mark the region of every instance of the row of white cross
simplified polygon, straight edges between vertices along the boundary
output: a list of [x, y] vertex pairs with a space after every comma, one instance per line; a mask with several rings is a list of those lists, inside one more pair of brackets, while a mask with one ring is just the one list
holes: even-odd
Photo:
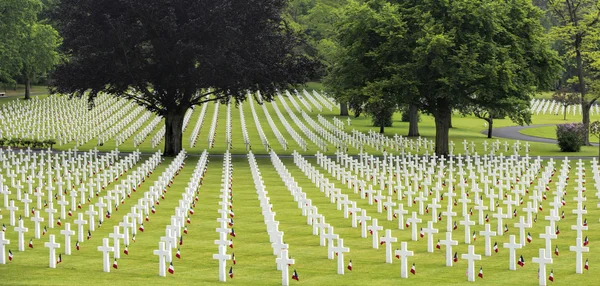
[[206, 111], [209, 104], [203, 104], [202, 107], [200, 114], [197, 120], [194, 128], [189, 138], [190, 148], [195, 146], [198, 139], [199, 133], [204, 121], [204, 120], [206, 116]]

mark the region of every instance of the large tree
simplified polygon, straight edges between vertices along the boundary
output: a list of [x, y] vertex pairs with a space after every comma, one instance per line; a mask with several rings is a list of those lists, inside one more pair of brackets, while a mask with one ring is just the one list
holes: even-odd
[[175, 155], [182, 149], [182, 125], [185, 112], [192, 106], [216, 100], [245, 99], [247, 90], [261, 89], [264, 99], [271, 99], [275, 90], [289, 84], [303, 82], [314, 69], [314, 64], [304, 56], [294, 52], [300, 40], [290, 30], [281, 16], [287, 1], [283, 0], [112, 0], [61, 0], [54, 14], [64, 40], [63, 49], [69, 59], [58, 67], [53, 77], [52, 92], [80, 96], [87, 95], [91, 100], [101, 92], [130, 99], [165, 118], [166, 129], [164, 154]]
[[29, 99], [29, 84], [30, 80], [43, 75], [54, 66], [58, 59], [58, 55], [57, 51], [60, 40], [55, 29], [43, 21], [44, 4], [39, 0], [4, 0], [0, 2], [0, 15], [2, 15], [0, 22], [0, 82], [9, 83], [15, 83], [17, 79], [23, 78], [26, 88], [26, 99]]
[[597, 83], [600, 79], [600, 48], [598, 44], [600, 40], [600, 5], [597, 0], [548, 0], [548, 8], [559, 25], [552, 27], [551, 32], [558, 44], [564, 51], [564, 63], [570, 75], [566, 80], [564, 87], [571, 91], [579, 94], [582, 108], [582, 122], [584, 126], [584, 144], [589, 146], [590, 107], [600, 98], [600, 89]]

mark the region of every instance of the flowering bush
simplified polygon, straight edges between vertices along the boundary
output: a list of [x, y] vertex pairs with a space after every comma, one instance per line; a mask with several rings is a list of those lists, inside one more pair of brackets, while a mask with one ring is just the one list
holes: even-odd
[[558, 142], [559, 147], [562, 152], [579, 152], [582, 145], [583, 145], [584, 127], [583, 123], [571, 123], [567, 124], [563, 124], [557, 125], [556, 131]]

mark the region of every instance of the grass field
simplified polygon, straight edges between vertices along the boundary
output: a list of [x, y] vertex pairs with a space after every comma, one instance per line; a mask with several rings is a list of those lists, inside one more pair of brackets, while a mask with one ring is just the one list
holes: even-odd
[[[0, 285], [78, 284], [105, 285], [127, 285], [137, 283], [155, 285], [168, 283], [180, 285], [200, 284], [205, 285], [218, 285], [218, 262], [212, 258], [218, 247], [212, 242], [219, 238], [216, 230], [221, 188], [223, 159], [221, 155], [225, 152], [225, 106], [221, 106], [218, 120], [216, 145], [208, 151], [212, 156], [200, 188], [197, 205], [181, 247], [181, 259], [174, 258], [175, 273], [164, 278], [158, 277], [158, 258], [152, 254], [171, 219], [198, 160], [197, 154], [208, 147], [206, 140], [214, 108], [210, 104], [196, 147], [189, 148], [188, 138], [200, 112], [196, 110], [184, 135], [184, 146], [191, 156], [156, 208], [157, 212], [144, 224], [145, 228], [128, 247], [129, 255], [121, 255], [118, 269], [111, 269], [111, 273], [102, 273], [102, 253], [96, 249], [122, 218], [138, 201], [170, 163], [172, 159], [166, 159], [140, 187], [93, 234], [91, 239], [81, 242], [81, 251], [73, 250], [73, 255], [62, 255], [63, 262], [55, 269], [48, 269], [48, 250], [42, 246], [51, 233], [64, 248], [64, 240], [59, 227], [52, 228], [40, 239], [34, 239], [34, 248], [17, 251], [17, 236], [9, 222], [9, 212], [2, 206], [0, 222], [7, 225], [6, 238], [11, 241], [7, 247], [14, 255], [14, 260], [0, 267]], [[289, 244], [289, 253], [296, 263], [290, 268], [297, 270], [300, 280], [289, 284], [322, 285], [366, 285], [408, 283], [424, 285], [453, 285], [466, 283], [466, 261], [460, 259], [451, 267], [445, 267], [445, 246], [428, 254], [426, 237], [412, 242], [410, 229], [399, 230], [397, 220], [387, 221], [385, 213], [378, 213], [376, 205], [369, 205], [366, 200], [322, 169], [318, 168], [338, 188], [386, 229], [390, 229], [399, 242], [392, 247], [398, 248], [401, 241], [407, 241], [409, 249], [415, 252], [415, 256], [408, 259], [409, 264], [415, 263], [417, 272], [406, 280], [400, 279], [399, 260], [394, 259], [393, 264], [385, 264], [385, 246], [373, 250], [371, 236], [362, 239], [360, 228], [352, 228], [351, 223], [304, 174], [289, 157], [282, 157], [283, 162], [298, 184], [350, 249], [345, 264], [352, 258], [353, 270], [343, 275], [337, 275], [337, 260], [328, 260], [326, 248], [319, 246], [319, 237], [312, 235], [312, 229], [269, 159], [263, 156], [256, 159], [281, 231], [285, 233], [285, 243]], [[235, 277], [226, 283], [252, 285], [281, 285], [281, 273], [277, 271], [272, 250], [243, 144], [238, 110], [232, 107], [232, 116], [233, 158], [233, 209], [235, 213], [235, 247], [227, 252], [234, 252], [237, 262], [234, 267]], [[566, 217], [558, 222], [561, 233], [551, 246], [559, 246], [560, 256], [553, 255], [553, 264], [546, 269], [554, 271], [555, 284], [597, 285], [600, 232], [596, 190], [590, 162], [586, 160], [587, 218], [589, 229], [583, 235], [589, 237], [590, 251], [582, 256], [589, 259], [590, 271], [575, 275], [575, 254], [567, 249], [575, 243], [575, 233], [570, 226], [577, 223], [572, 212], [576, 206], [576, 163], [571, 161], [565, 206], [560, 208]], [[513, 235], [518, 235], [518, 229], [513, 226], [519, 219], [512, 217], [503, 221], [509, 225], [509, 232], [491, 239], [500, 246], [500, 251], [488, 257], [483, 256], [484, 241], [481, 235], [482, 225], [473, 226], [471, 231], [477, 231], [476, 252], [484, 257], [474, 265], [484, 268], [484, 279], [477, 278], [477, 282], [493, 285], [537, 285], [537, 265], [530, 261], [545, 244], [539, 237], [547, 223], [543, 217], [549, 215], [549, 204], [556, 186], [558, 171], [554, 181], [549, 184], [548, 198], [530, 230], [534, 240], [516, 253], [523, 256], [527, 264], [516, 271], [508, 271], [508, 250], [501, 246]], [[454, 116], [450, 136], [459, 149], [463, 140], [474, 141], [482, 152], [485, 139], [483, 121], [472, 117]], [[260, 106], [255, 106], [261, 120], [261, 124], [274, 150], [280, 155], [289, 155], [298, 147], [277, 117], [273, 107], [268, 103], [267, 108], [277, 127], [288, 141], [290, 148], [286, 151], [278, 144]], [[244, 102], [244, 116], [255, 154], [268, 154], [261, 146], [249, 104]], [[556, 145], [534, 143], [530, 156], [547, 155], [564, 156]], [[421, 115], [420, 132], [426, 138], [433, 139], [435, 129], [431, 116]], [[459, 256], [467, 251], [463, 226], [459, 225], [452, 238], [460, 243], [453, 248]], [[398, 113], [394, 119], [394, 126], [386, 129], [386, 135], [406, 134], [409, 123], [401, 123]], [[352, 118], [352, 128], [365, 132], [379, 129], [371, 126], [368, 117]], [[558, 122], [563, 119], [548, 115], [534, 117], [534, 124]], [[441, 232], [434, 235], [434, 242], [445, 237], [446, 217], [434, 225]], [[139, 148], [141, 152], [149, 153], [161, 148], [151, 149], [149, 139], [158, 131], [159, 125]], [[26, 244], [33, 235], [33, 224], [28, 217], [23, 221], [29, 231], [25, 236]], [[597, 147], [584, 147], [578, 155], [597, 156]], [[74, 230], [73, 219], [88, 206], [84, 205], [83, 210], [77, 210], [61, 223], [70, 223]], [[313, 155], [319, 150], [312, 141], [304, 155]], [[118, 149], [122, 151], [134, 150], [131, 139]], [[513, 125], [506, 119], [493, 122], [497, 127]], [[114, 141], [97, 148], [105, 151], [114, 149]], [[337, 114], [335, 109], [321, 114], [329, 120]], [[89, 142], [78, 150], [94, 148], [96, 142]], [[286, 113], [286, 118], [300, 135], [300, 130]], [[25, 211], [21, 202], [15, 201], [20, 215]], [[6, 176], [10, 169], [2, 169], [6, 185], [11, 181]], [[519, 215], [524, 215], [523, 204], [516, 207]], [[11, 187], [10, 199], [16, 199], [16, 190]], [[431, 220], [431, 213], [420, 216], [424, 221]], [[63, 150], [74, 147], [72, 143], [57, 148]], [[402, 201], [408, 211], [416, 211], [418, 206], [409, 207]], [[307, 157], [309, 162], [316, 166], [316, 158]], [[314, 110], [308, 114], [315, 119], [318, 112]], [[365, 151], [381, 154], [368, 146]], [[487, 212], [495, 229], [496, 220]], [[355, 154], [360, 150], [351, 148], [348, 153]], [[330, 144], [328, 153], [332, 155], [334, 147]], [[108, 186], [107, 190], [115, 187], [116, 182]], [[477, 220], [475, 211], [470, 220]], [[526, 203], [532, 197], [524, 197]], [[278, 101], [279, 110], [284, 110]], [[556, 166], [560, 172], [560, 162]]]

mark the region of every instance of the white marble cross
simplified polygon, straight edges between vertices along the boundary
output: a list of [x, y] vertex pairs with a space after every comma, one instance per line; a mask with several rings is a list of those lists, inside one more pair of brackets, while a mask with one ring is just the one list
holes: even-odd
[[170, 249], [165, 249], [165, 242], [160, 240], [159, 245], [159, 249], [153, 251], [153, 254], [159, 256], [159, 276], [164, 277], [166, 276], [166, 268], [165, 259], [167, 255], [171, 252]]
[[502, 247], [510, 249], [509, 250], [509, 269], [512, 270], [516, 270], [516, 249], [521, 249], [522, 247], [521, 243], [516, 243], [515, 240], [515, 235], [510, 235], [509, 238], [509, 243], [504, 243]]
[[372, 238], [373, 243], [372, 244], [374, 249], [378, 249], [379, 247], [380, 242], [379, 239], [379, 234], [378, 234], [380, 230], [383, 230], [383, 227], [378, 225], [378, 219], [375, 218], [371, 220], [372, 224], [372, 225], [368, 227], [369, 230], [372, 234]]
[[576, 253], [576, 273], [580, 274], [584, 272], [583, 271], [582, 264], [583, 266], [582, 253], [585, 252], [589, 252], [589, 247], [584, 247], [582, 242], [582, 238], [581, 237], [577, 237], [575, 246], [570, 246], [570, 251], [572, 251]]
[[27, 232], [28, 232], [28, 228], [24, 227], [24, 223], [23, 220], [19, 220], [19, 226], [14, 228], [15, 231], [18, 232], [18, 250], [20, 251], [24, 251], [25, 249], [25, 242], [24, 233]]
[[65, 254], [67, 255], [71, 255], [71, 235], [72, 237], [75, 233], [74, 231], [70, 229], [70, 223], [65, 223], [65, 229], [60, 231], [60, 235], [61, 234], [65, 236]]
[[219, 281], [224, 282], [226, 281], [227, 273], [226, 262], [227, 260], [231, 260], [231, 255], [227, 255], [226, 251], [227, 247], [224, 245], [218, 245], [219, 252], [217, 254], [213, 254], [213, 259], [218, 260], [219, 264]]
[[440, 244], [445, 246], [446, 248], [446, 266], [450, 266], [450, 268], [453, 264], [453, 260], [452, 247], [458, 245], [458, 241], [454, 240], [452, 240], [452, 232], [446, 232], [446, 238], [440, 241]]
[[120, 227], [118, 226], [114, 226], [114, 230], [113, 233], [109, 233], [109, 238], [113, 238], [114, 258], [120, 258], [120, 239], [124, 239], [124, 234], [121, 234], [120, 231]]
[[401, 241], [401, 247], [400, 249], [395, 251], [395, 255], [400, 258], [401, 278], [408, 278], [408, 265], [407, 258], [413, 256], [414, 256], [414, 252], [407, 249], [407, 242], [403, 241], [402, 243]]
[[358, 219], [361, 223], [361, 237], [366, 238], [367, 238], [367, 225], [366, 221], [371, 219], [371, 216], [367, 216], [366, 214], [366, 210], [362, 209], [364, 210], [361, 210], [361, 215], [357, 217], [357, 221]]
[[44, 247], [49, 248], [49, 268], [56, 268], [56, 253], [55, 255], [56, 248], [60, 248], [60, 244], [55, 242], [55, 235], [49, 235], [49, 242], [44, 242]]
[[393, 260], [393, 255], [392, 250], [393, 250], [392, 246], [392, 242], [396, 242], [399, 240], [395, 237], [392, 237], [392, 234], [390, 229], [386, 229], [385, 234], [385, 236], [381, 237], [381, 244], [385, 244], [386, 250], [386, 263], [392, 264]]
[[464, 216], [464, 220], [459, 221], [459, 224], [463, 225], [465, 228], [465, 244], [470, 244], [471, 242], [471, 234], [470, 227], [476, 224], [475, 223], [475, 222], [470, 220], [470, 216], [468, 214]]
[[288, 286], [289, 284], [289, 265], [294, 264], [296, 260], [288, 258], [288, 250], [286, 249], [282, 249], [280, 255], [281, 256], [276, 259], [276, 263], [279, 265], [282, 272], [282, 285], [284, 286]]
[[545, 233], [540, 234], [539, 237], [543, 239], [545, 239], [545, 243], [546, 257], [552, 257], [551, 240], [557, 238], [557, 236], [551, 226], [546, 226], [545, 229], [546, 230]]
[[406, 221], [412, 228], [412, 239], [413, 241], [417, 241], [418, 230], [418, 226], [417, 223], [421, 223], [423, 219], [417, 218], [417, 214], [416, 212], [412, 212], [412, 217], [408, 218]]
[[109, 246], [109, 238], [103, 238], [103, 242], [102, 246], [98, 246], [96, 250], [103, 252], [103, 271], [106, 272], [110, 272], [110, 252], [114, 252], [114, 248]]
[[405, 227], [404, 222], [404, 215], [408, 213], [408, 210], [404, 210], [403, 205], [402, 203], [398, 203], [398, 207], [395, 211], [394, 209], [394, 214], [396, 214], [398, 218], [398, 229], [403, 230], [404, 230]]
[[84, 236], [83, 225], [87, 224], [88, 223], [87, 221], [83, 219], [83, 213], [78, 213], [78, 219], [73, 222], [78, 225], [78, 241], [80, 241], [80, 242], [84, 240]]
[[40, 217], [40, 212], [38, 211], [36, 211], [34, 217], [30, 218], [32, 219], [30, 220], [34, 222], [34, 237], [37, 239], [41, 238], [40, 237], [40, 222], [41, 222], [45, 221], [43, 217]]
[[[475, 268], [474, 264], [475, 260], [481, 260], [481, 255], [475, 254], [475, 246], [473, 245], [469, 245], [468, 248], [468, 252], [467, 254], [463, 254], [462, 253], [461, 258], [467, 260], [468, 262], [467, 272], [468, 280], [472, 282], [475, 281]], [[489, 228], [489, 223], [485, 225]]]
[[539, 252], [539, 257], [533, 257], [532, 260], [533, 263], [537, 263], [539, 266], [538, 271], [538, 275], [539, 285], [541, 286], [545, 286], [547, 277], [546, 274], [546, 265], [549, 264], [553, 264], [553, 260], [550, 255], [549, 257], [545, 255], [546, 253], [545, 249], [540, 247]]
[[351, 251], [348, 247], [344, 247], [343, 244], [343, 239], [339, 238], [337, 244], [337, 246], [332, 248], [334, 252], [338, 254], [338, 274], [344, 274], [345, 267], [344, 262], [344, 253]]
[[[6, 264], [6, 245], [10, 244], [10, 240], [5, 239], [5, 232], [1, 231], [0, 232], [0, 264]], [[1, 177], [0, 179], [1, 181]]]
[[491, 256], [491, 238], [492, 236], [496, 236], [496, 232], [491, 230], [490, 224], [485, 224], [485, 229], [484, 231], [480, 231], [480, 235], [484, 236], [485, 238], [485, 256]]
[[523, 246], [525, 246], [526, 235], [525, 232], [525, 228], [529, 228], [530, 226], [530, 224], [526, 222], [524, 216], [520, 216], [519, 219], [520, 220], [519, 223], [515, 223], [514, 226], [518, 228], [519, 228], [520, 238], [519, 243]]
[[427, 244], [428, 252], [433, 253], [434, 251], [434, 245], [433, 243], [434, 239], [433, 234], [440, 232], [435, 228], [433, 226], [433, 221], [428, 221], [428, 226], [422, 230], [423, 232], [427, 234]]

